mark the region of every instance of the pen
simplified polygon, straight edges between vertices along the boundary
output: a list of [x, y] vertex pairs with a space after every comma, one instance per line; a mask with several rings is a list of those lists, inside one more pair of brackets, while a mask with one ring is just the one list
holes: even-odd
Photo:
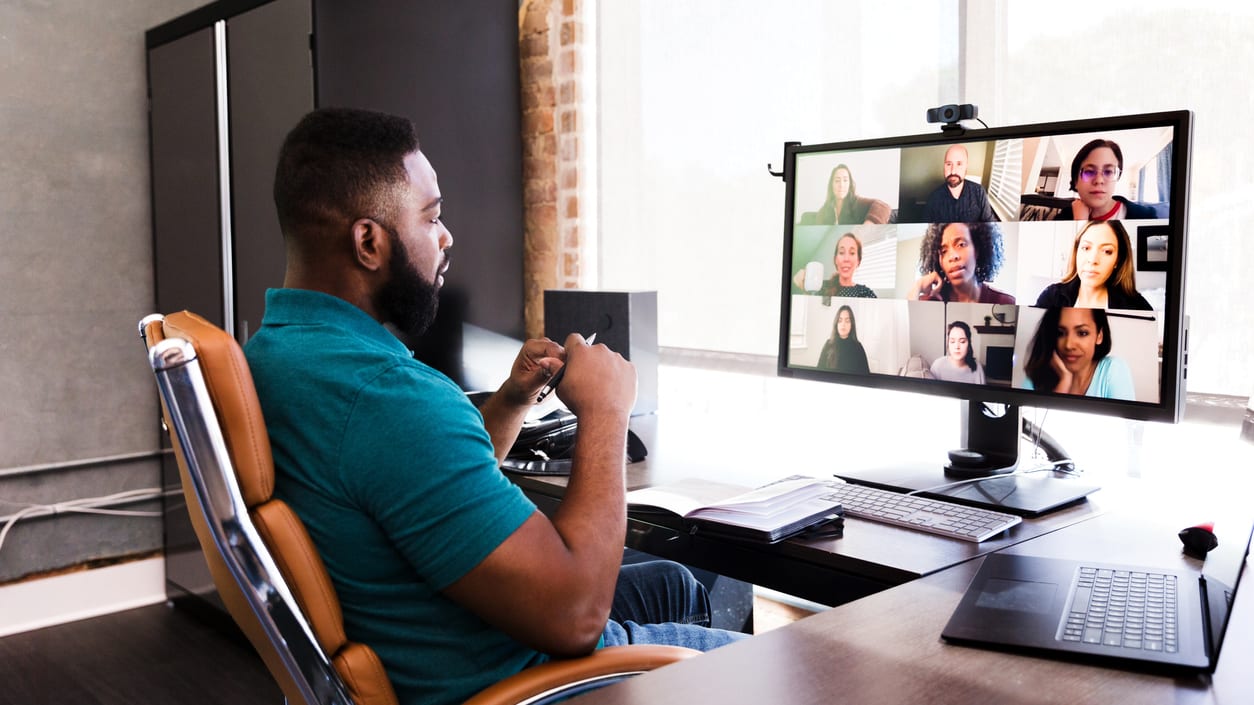
[[[564, 374], [566, 368], [564, 364], [544, 386], [539, 393], [536, 399], [536, 403], [542, 402], [548, 395], [554, 391], [560, 382]], [[590, 345], [594, 343], [597, 335], [595, 332], [586, 339], [586, 343]]]

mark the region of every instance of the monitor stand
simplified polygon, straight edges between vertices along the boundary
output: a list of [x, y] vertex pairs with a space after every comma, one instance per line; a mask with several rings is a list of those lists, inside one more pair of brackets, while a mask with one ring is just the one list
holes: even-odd
[[[1047, 471], [1023, 475], [1017, 474], [1021, 416], [1018, 406], [1004, 405], [1004, 414], [983, 401], [964, 402], [962, 433], [964, 447], [949, 452], [949, 463], [900, 463], [890, 466], [836, 475], [848, 481], [899, 491], [927, 490], [919, 494], [1031, 517], [1037, 516], [1082, 501], [1100, 487]], [[1051, 459], [1057, 460], [1062, 451], [1050, 439], [1045, 445]], [[1036, 428], [1036, 440], [1043, 436]]]

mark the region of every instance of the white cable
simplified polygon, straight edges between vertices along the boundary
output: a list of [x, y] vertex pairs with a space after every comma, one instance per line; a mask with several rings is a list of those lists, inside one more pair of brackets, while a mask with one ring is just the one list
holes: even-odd
[[932, 492], [951, 488], [962, 485], [989, 481], [999, 479], [1016, 477], [1044, 471], [1054, 469], [1054, 465], [1050, 464], [1035, 468], [996, 475], [978, 477], [960, 480], [933, 486], [916, 489], [904, 494], [911, 495], [926, 492]]
[[[1034, 436], [1032, 450], [1034, 459], [1039, 450], [1041, 437], [1044, 433], [1043, 425], [1046, 418], [1047, 418], [1049, 409], [1047, 407], [1039, 418], [1039, 422], [1035, 421], [1033, 422], [1036, 429], [1036, 432]], [[1036, 411], [1040, 411], [1039, 407]]]
[[20, 519], [29, 514], [33, 513], [43, 507], [37, 505], [27, 507], [19, 511], [12, 515], [0, 531], [0, 549], [2, 549], [5, 538], [12, 527]]
[[[49, 505], [29, 504], [11, 515], [0, 530], [0, 550], [9, 532], [18, 521], [33, 515], [54, 515], [64, 513], [81, 513], [107, 515], [141, 517], [160, 517], [164, 513], [159, 511], [127, 510], [117, 510], [104, 508], [113, 505], [159, 498], [175, 490], [165, 491], [160, 488], [146, 488], [125, 491], [106, 496], [76, 499]], [[17, 503], [5, 500], [9, 504]]]
[[[1044, 464], [1028, 469], [1019, 470], [1009, 473], [976, 477], [913, 490], [905, 494], [912, 495], [927, 492], [933, 492], [963, 485], [983, 482], [998, 479], [1021, 476], [1050, 470], [1073, 476], [1078, 475], [1079, 471], [1074, 468], [1073, 461], [1066, 459], [1051, 461], [1044, 458]], [[1035, 455], [1040, 449], [1040, 439], [1044, 433], [1043, 424], [1048, 415], [1048, 409], [1045, 409], [1038, 424], [1034, 421], [1036, 432], [1033, 436], [1032, 451], [1032, 459], [1037, 462], [1043, 461]], [[1069, 469], [1064, 467], [1069, 465], [1073, 466]]]

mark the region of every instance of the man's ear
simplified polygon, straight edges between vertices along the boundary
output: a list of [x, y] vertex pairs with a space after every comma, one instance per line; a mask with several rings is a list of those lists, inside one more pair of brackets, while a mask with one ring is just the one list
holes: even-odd
[[390, 252], [390, 239], [385, 229], [373, 219], [365, 218], [355, 221], [352, 225], [352, 241], [354, 259], [362, 266], [370, 271], [379, 271], [383, 269]]

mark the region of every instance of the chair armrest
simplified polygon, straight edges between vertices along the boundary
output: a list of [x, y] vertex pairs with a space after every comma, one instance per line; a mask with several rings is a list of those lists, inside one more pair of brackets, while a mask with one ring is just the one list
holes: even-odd
[[556, 693], [589, 680], [634, 675], [701, 654], [696, 650], [675, 646], [653, 645], [629, 645], [603, 648], [588, 656], [575, 659], [551, 661], [525, 670], [488, 687], [467, 701], [464, 705], [512, 705], [529, 698]]

